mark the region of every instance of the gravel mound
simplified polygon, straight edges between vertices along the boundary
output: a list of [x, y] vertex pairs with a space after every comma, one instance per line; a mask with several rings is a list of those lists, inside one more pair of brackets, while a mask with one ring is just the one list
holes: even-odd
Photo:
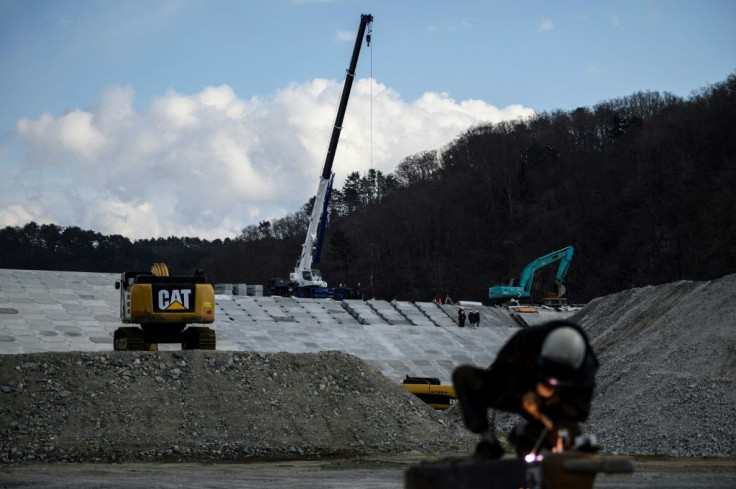
[[268, 458], [313, 457], [418, 451], [424, 453], [471, 450], [471, 438], [462, 428], [428, 406], [354, 356], [335, 351], [316, 354], [270, 354], [209, 351], [168, 352], [49, 353], [0, 356], [0, 460], [4, 462], [31, 461], [84, 461], [107, 462], [142, 461], [217, 461]]
[[589, 335], [600, 361], [597, 389], [586, 430], [596, 434], [606, 450], [613, 453], [656, 454], [678, 457], [721, 456], [736, 456], [736, 308], [736, 275], [706, 282], [686, 281], [633, 289], [594, 300], [571, 319], [583, 325]]
[[[600, 362], [595, 395], [589, 420], [582, 426], [583, 432], [595, 434], [605, 453], [613, 454], [664, 455], [674, 457], [736, 457], [736, 284], [736, 274], [707, 282], [680, 281], [675, 283], [633, 289], [596, 299], [569, 319], [584, 326]], [[501, 440], [522, 418], [515, 414], [497, 413], [495, 425]], [[459, 406], [455, 406], [446, 413], [454, 422], [463, 423]]]

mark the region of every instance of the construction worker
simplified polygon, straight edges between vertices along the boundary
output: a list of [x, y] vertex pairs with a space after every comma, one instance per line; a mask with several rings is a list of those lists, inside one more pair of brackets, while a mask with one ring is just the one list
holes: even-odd
[[478, 311], [474, 310], [468, 314], [468, 319], [471, 325], [471, 326], [476, 328], [479, 327], [479, 322], [480, 316]]
[[559, 433], [566, 433], [570, 441], [580, 434], [577, 423], [587, 420], [594, 389], [594, 379], [598, 361], [583, 330], [576, 324], [566, 321], [554, 321], [523, 329], [510, 338], [500, 351], [490, 367], [482, 369], [471, 366], [460, 366], [453, 373], [453, 381], [466, 427], [473, 432], [482, 435], [476, 450], [476, 456], [483, 459], [495, 459], [503, 456], [504, 450], [495, 437], [495, 423], [488, 424], [487, 408], [521, 414], [525, 421], [516, 426], [509, 435], [509, 440], [514, 446], [518, 456], [523, 456], [537, 449], [556, 447]]

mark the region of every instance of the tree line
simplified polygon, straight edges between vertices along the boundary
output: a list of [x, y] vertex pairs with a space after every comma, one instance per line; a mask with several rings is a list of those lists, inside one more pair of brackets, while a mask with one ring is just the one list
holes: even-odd
[[[420, 301], [441, 298], [487, 300], [488, 288], [517, 276], [532, 259], [572, 244], [577, 249], [565, 281], [571, 300], [583, 302], [599, 296], [629, 288], [684, 279], [705, 280], [736, 272], [736, 254], [730, 244], [736, 241], [736, 73], [722, 82], [700, 89], [685, 99], [666, 93], [648, 91], [570, 111], [545, 112], [526, 119], [472, 127], [446, 146], [406, 157], [390, 175], [373, 169], [364, 174], [350, 173], [341, 189], [334, 189], [322, 261], [318, 266], [329, 283], [359, 286], [366, 297]], [[295, 265], [306, 232], [312, 200], [291, 215], [246, 227], [237, 238], [211, 241], [194, 238], [171, 238], [130, 241], [122, 236], [107, 236], [73, 227], [31, 224], [0, 230], [0, 267], [108, 272], [148, 268], [154, 261], [164, 261], [177, 271], [204, 269], [213, 282], [265, 283], [274, 276], [286, 276]], [[544, 296], [554, 273], [554, 265], [536, 273], [534, 295]]]
[[156, 262], [166, 262], [173, 271], [181, 273], [189, 273], [197, 269], [199, 262], [225, 245], [229, 240], [221, 240], [209, 241], [198, 238], [182, 238], [176, 237], [144, 239], [132, 241], [121, 235], [103, 235], [97, 232], [82, 229], [76, 226], [63, 227], [53, 224], [39, 224], [31, 222], [23, 226], [7, 227], [0, 229], [0, 268], [39, 270], [80, 271], [116, 273], [128, 270], [147, 270]]

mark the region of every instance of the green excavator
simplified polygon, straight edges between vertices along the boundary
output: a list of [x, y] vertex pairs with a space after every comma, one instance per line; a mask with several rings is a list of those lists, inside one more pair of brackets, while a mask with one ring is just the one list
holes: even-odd
[[573, 246], [569, 246], [560, 250], [545, 255], [534, 260], [523, 269], [517, 285], [513, 279], [508, 285], [495, 285], [489, 288], [489, 298], [493, 302], [504, 302], [513, 299], [529, 299], [531, 295], [532, 284], [535, 272], [539, 269], [550, 265], [554, 263], [559, 262], [555, 278], [555, 283], [557, 290], [548, 295], [546, 299], [559, 299], [565, 294], [566, 289], [562, 282], [567, 272], [573, 256], [574, 250]]

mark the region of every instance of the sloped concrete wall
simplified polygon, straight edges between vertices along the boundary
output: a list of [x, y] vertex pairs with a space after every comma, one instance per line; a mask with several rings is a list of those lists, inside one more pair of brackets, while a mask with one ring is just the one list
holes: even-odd
[[[451, 314], [456, 314], [455, 306], [438, 306], [431, 302], [423, 303], [351, 300], [339, 302], [329, 299], [304, 299], [273, 297], [256, 297], [224, 294], [216, 296], [216, 320], [213, 326], [217, 333], [217, 350], [303, 353], [336, 350], [353, 354], [369, 363], [393, 380], [401, 381], [406, 375], [436, 377], [448, 383], [455, 367], [461, 364], [488, 365], [500, 348], [519, 326], [496, 308], [481, 307], [481, 328], [458, 328]], [[119, 291], [113, 287], [118, 274], [14, 270], [0, 270], [0, 354], [26, 353], [52, 351], [111, 351], [113, 331], [119, 327]], [[178, 349], [178, 345], [160, 345], [161, 349]]]

